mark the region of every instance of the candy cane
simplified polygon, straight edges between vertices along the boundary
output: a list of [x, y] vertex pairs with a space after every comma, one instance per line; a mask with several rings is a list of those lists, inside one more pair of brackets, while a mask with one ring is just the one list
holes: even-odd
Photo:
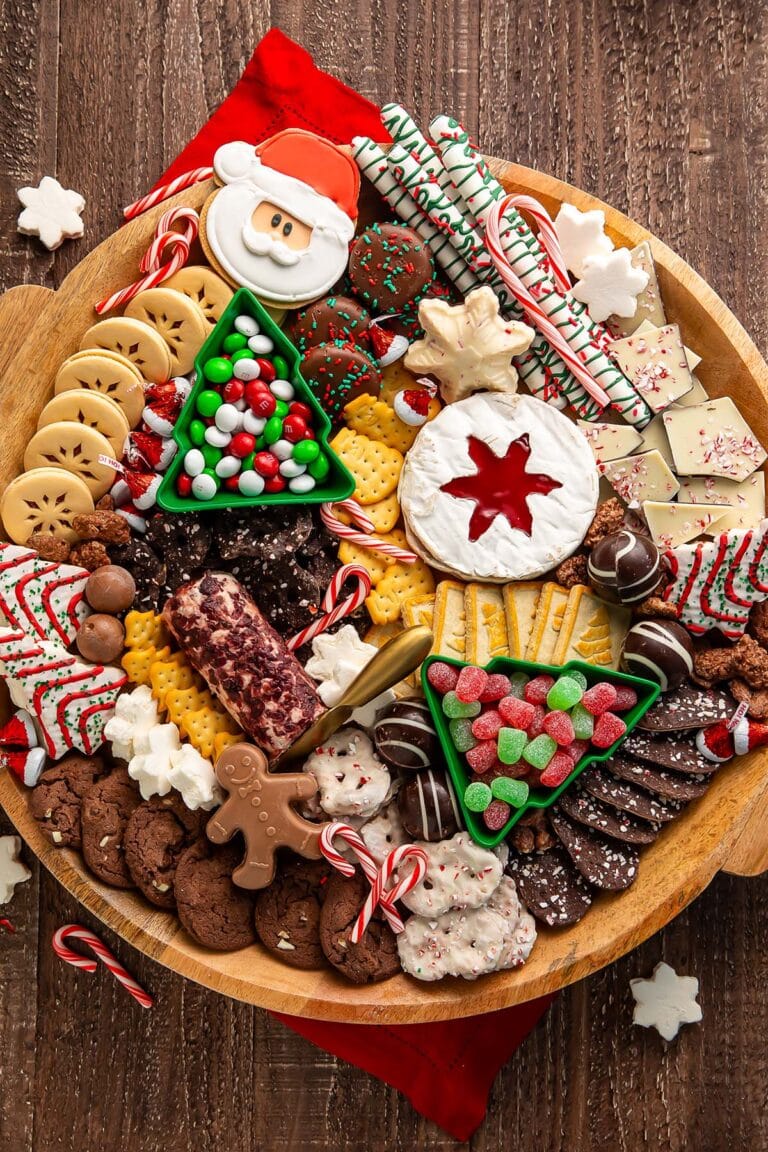
[[[350, 826], [340, 822], [332, 822], [323, 827], [320, 837], [320, 850], [333, 867], [346, 877], [352, 877], [355, 872], [355, 864], [347, 859], [335, 848], [333, 843], [336, 838], [343, 840], [352, 850], [360, 864], [361, 869], [368, 880], [375, 900], [374, 906], [381, 904], [382, 912], [395, 933], [402, 931], [402, 919], [387, 895], [382, 897], [381, 871], [358, 832]], [[358, 942], [360, 936], [352, 942]]]
[[[424, 850], [412, 844], [396, 847], [387, 857], [378, 873], [376, 881], [372, 886], [350, 936], [352, 943], [358, 943], [367, 928], [377, 905], [380, 904], [385, 915], [387, 906], [393, 908], [398, 900], [424, 879], [427, 869], [428, 859]], [[413, 859], [413, 869], [390, 888], [389, 883], [394, 871], [408, 859]], [[395, 934], [399, 934], [405, 929], [399, 914], [395, 912], [397, 926], [393, 918], [387, 917], [390, 926]]]
[[[102, 314], [124, 305], [141, 292], [163, 282], [185, 265], [189, 257], [190, 247], [197, 236], [199, 228], [199, 216], [194, 210], [184, 207], [178, 207], [165, 213], [159, 220], [153, 241], [141, 261], [140, 268], [145, 276], [94, 305], [96, 312]], [[183, 232], [172, 231], [172, 225], [183, 223]], [[164, 256], [170, 257], [165, 264], [161, 263]]]
[[199, 167], [182, 174], [173, 180], [143, 196], [124, 208], [123, 214], [126, 220], [130, 220], [181, 191], [195, 184], [213, 177], [214, 171], [212, 167]]
[[[415, 563], [418, 559], [416, 554], [373, 536], [374, 525], [357, 502], [350, 498], [336, 503], [328, 503], [321, 505], [320, 516], [326, 528], [333, 534], [361, 547], [376, 551], [403, 563]], [[362, 531], [358, 531], [338, 519], [334, 513], [334, 509], [340, 509], [347, 512], [352, 520]]]
[[58, 957], [73, 966], [92, 973], [97, 969], [97, 960], [91, 959], [69, 949], [64, 942], [69, 938], [78, 939], [87, 945], [118, 981], [138, 1002], [144, 1008], [152, 1008], [153, 999], [130, 975], [101, 940], [93, 933], [78, 925], [70, 924], [58, 929], [54, 934], [52, 942], [53, 950]]
[[[334, 575], [324, 595], [321, 605], [324, 615], [320, 616], [290, 639], [286, 645], [292, 652], [313, 638], [331, 627], [339, 620], [349, 615], [363, 604], [371, 589], [371, 575], [361, 564], [348, 564], [341, 567]], [[346, 581], [353, 578], [357, 580], [357, 589], [339, 604], [341, 590]]]
[[11, 921], [7, 918], [2, 918], [0, 921], [0, 928], [11, 934], [15, 934], [16, 930]]

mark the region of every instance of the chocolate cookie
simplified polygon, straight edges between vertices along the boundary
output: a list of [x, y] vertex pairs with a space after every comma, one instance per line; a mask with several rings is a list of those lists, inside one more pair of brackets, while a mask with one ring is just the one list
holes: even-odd
[[310, 861], [296, 856], [279, 863], [277, 875], [271, 885], [258, 894], [255, 906], [255, 923], [258, 936], [266, 948], [286, 964], [301, 969], [317, 969], [325, 966], [325, 958], [320, 943], [320, 917], [330, 877], [330, 866], [324, 861]]
[[553, 848], [542, 853], [523, 856], [512, 855], [506, 870], [516, 883], [518, 893], [524, 905], [534, 917], [551, 927], [562, 927], [579, 922], [590, 908], [592, 901], [590, 890], [580, 874], [573, 866], [567, 854], [560, 848]]
[[366, 393], [377, 396], [381, 385], [381, 373], [377, 365], [368, 354], [356, 346], [337, 343], [329, 343], [309, 349], [301, 361], [301, 374], [323, 409], [334, 423], [338, 424], [342, 409], [359, 394]]
[[735, 709], [734, 699], [728, 692], [715, 688], [702, 688], [687, 682], [674, 691], [666, 693], [638, 722], [638, 728], [654, 732], [668, 732], [709, 726], [729, 718]]
[[350, 251], [348, 274], [355, 294], [369, 306], [376, 315], [401, 311], [405, 305], [423, 295], [435, 276], [435, 264], [428, 246], [414, 230], [398, 224], [375, 223], [356, 238]]
[[178, 915], [185, 929], [199, 944], [212, 950], [233, 951], [246, 947], [255, 942], [256, 936], [253, 919], [253, 896], [232, 883], [232, 873], [241, 862], [242, 848], [237, 842], [218, 849], [201, 837], [183, 853], [177, 864], [174, 887]]
[[82, 851], [85, 862], [97, 878], [112, 887], [128, 889], [135, 885], [127, 866], [125, 854], [125, 833], [131, 816], [141, 801], [137, 785], [130, 777], [126, 768], [118, 767], [108, 776], [94, 785], [84, 796], [82, 804]]
[[710, 775], [719, 770], [720, 764], [709, 760], [700, 753], [693, 741], [673, 736], [652, 736], [646, 733], [636, 731], [627, 738], [622, 746], [622, 752], [634, 758], [649, 762], [669, 771], [687, 774]]
[[372, 983], [387, 979], [401, 970], [395, 935], [379, 913], [375, 913], [359, 943], [351, 944], [350, 934], [364, 903], [370, 886], [362, 873], [356, 872], [354, 877], [348, 879], [335, 873], [328, 882], [326, 897], [320, 916], [320, 943], [326, 958], [345, 978], [356, 984]]
[[562, 811], [554, 809], [550, 812], [550, 820], [553, 830], [563, 845], [576, 868], [587, 881], [603, 891], [623, 891], [637, 879], [639, 860], [637, 850], [627, 844], [622, 846], [568, 819]]
[[567, 790], [558, 802], [558, 808], [576, 822], [612, 838], [631, 845], [646, 845], [652, 843], [656, 838], [660, 829], [659, 825], [636, 819], [601, 802], [586, 791], [577, 788]]
[[133, 576], [136, 586], [135, 609], [141, 611], [151, 610], [156, 611], [161, 604], [161, 596], [166, 577], [166, 564], [154, 551], [144, 539], [134, 538], [127, 545], [109, 547], [109, 555], [112, 562], [126, 568]]
[[332, 295], [317, 301], [297, 313], [287, 329], [287, 335], [303, 355], [309, 348], [336, 341], [355, 344], [367, 344], [367, 331], [371, 317], [367, 309], [350, 297]]
[[30, 812], [40, 825], [43, 832], [55, 846], [77, 848], [81, 847], [81, 811], [83, 798], [104, 771], [104, 763], [99, 757], [86, 757], [78, 753], [71, 753], [42, 773], [36, 786], [29, 795]]
[[176, 907], [174, 892], [174, 879], [179, 858], [202, 834], [209, 813], [201, 810], [193, 811], [186, 807], [178, 793], [172, 792], [164, 797], [156, 796], [139, 804], [131, 815], [124, 837], [125, 858], [128, 870], [135, 884], [148, 900], [159, 907], [172, 910]]
[[579, 785], [594, 797], [619, 811], [626, 812], [655, 824], [668, 823], [680, 815], [684, 808], [684, 803], [669, 798], [665, 799], [651, 794], [629, 782], [625, 782], [595, 766], [585, 770], [579, 777]]
[[705, 776], [686, 776], [681, 774], [665, 772], [643, 762], [618, 755], [605, 762], [605, 768], [620, 779], [636, 784], [647, 791], [666, 799], [688, 801], [698, 798], [706, 792], [709, 781]]

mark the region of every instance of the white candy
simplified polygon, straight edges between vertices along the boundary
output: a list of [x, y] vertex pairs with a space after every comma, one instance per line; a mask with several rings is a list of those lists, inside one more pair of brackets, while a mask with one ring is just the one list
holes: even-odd
[[556, 233], [567, 268], [578, 277], [583, 276], [584, 262], [591, 256], [607, 254], [614, 249], [613, 243], [605, 233], [605, 216], [602, 210], [581, 211], [571, 204], [563, 203], [554, 222]]
[[279, 473], [284, 477], [291, 479], [297, 478], [303, 475], [306, 471], [306, 466], [290, 458], [281, 463], [279, 469]]
[[260, 436], [262, 433], [266, 424], [266, 419], [258, 416], [248, 409], [244, 414], [243, 421], [243, 430], [254, 436]]
[[284, 461], [292, 457], [293, 449], [294, 445], [285, 439], [280, 439], [271, 446], [271, 451], [279, 460]]
[[227, 447], [231, 441], [232, 437], [231, 433], [223, 431], [214, 425], [207, 428], [204, 435], [206, 442], [214, 447], [223, 448]]
[[215, 466], [215, 471], [218, 476], [225, 479], [237, 474], [240, 470], [242, 466], [242, 461], [234, 456], [229, 455], [222, 458]]
[[307, 494], [313, 490], [316, 485], [315, 479], [307, 473], [289, 480], [288, 489], [297, 494]]
[[467, 832], [458, 832], [451, 839], [435, 843], [419, 842], [419, 847], [423, 848], [428, 858], [427, 871], [424, 880], [403, 897], [403, 904], [418, 916], [438, 917], [452, 908], [475, 908], [486, 903], [499, 886], [508, 854], [507, 848], [503, 844], [493, 851], [474, 843]]
[[159, 723], [159, 715], [156, 703], [148, 686], [140, 685], [131, 692], [124, 692], [117, 698], [114, 715], [107, 721], [104, 730], [104, 739], [110, 742], [113, 756], [117, 759], [129, 761], [138, 753], [148, 751], [148, 732]]
[[145, 751], [133, 757], [128, 766], [128, 771], [131, 778], [138, 782], [141, 796], [146, 800], [155, 795], [165, 796], [171, 789], [170, 775], [172, 768], [172, 754], [180, 749], [179, 730], [173, 722], [166, 724], [157, 724], [147, 733]]
[[245, 413], [248, 409], [247, 403], [244, 398], [242, 398], [234, 402], [234, 406], [239, 413]]
[[258, 323], [252, 316], [245, 314], [241, 314], [234, 320], [234, 327], [237, 332], [249, 338], [255, 336], [261, 331]]
[[320, 791], [319, 801], [324, 812], [331, 816], [373, 816], [385, 801], [391, 782], [388, 770], [375, 754], [372, 742], [361, 730], [350, 728], [343, 728], [331, 736], [305, 761], [303, 769], [315, 777]]
[[260, 368], [256, 360], [247, 357], [243, 357], [236, 361], [233, 367], [233, 373], [235, 378], [245, 382], [253, 380], [258, 378], [260, 374]]
[[216, 412], [214, 419], [216, 427], [223, 432], [227, 433], [231, 433], [238, 429], [241, 420], [240, 413], [236, 407], [232, 404], [225, 403], [220, 406]]
[[277, 399], [287, 403], [293, 400], [295, 395], [295, 391], [293, 386], [288, 380], [276, 379], [269, 385], [269, 390]]
[[240, 474], [238, 482], [238, 490], [242, 495], [252, 497], [258, 496], [263, 492], [265, 484], [264, 478], [254, 471], [250, 470]]
[[218, 490], [215, 479], [207, 474], [203, 473], [198, 475], [193, 479], [192, 486], [192, 492], [196, 498], [205, 501], [212, 499], [216, 494]]
[[[346, 624], [333, 633], [325, 632], [312, 639], [312, 656], [306, 661], [305, 672], [318, 682], [318, 694], [328, 709], [338, 702], [345, 691], [375, 655], [378, 650], [375, 646], [364, 642], [352, 625]], [[377, 711], [396, 698], [392, 689], [387, 689], [368, 704], [356, 709], [349, 719], [365, 728], [372, 727]]]
[[267, 336], [261, 334], [257, 334], [248, 339], [248, 346], [251, 351], [258, 355], [266, 355], [272, 352], [274, 345], [272, 340]]
[[195, 477], [202, 473], [205, 467], [205, 460], [201, 451], [195, 447], [187, 451], [184, 460], [184, 470], [188, 476]]
[[23, 187], [16, 193], [24, 208], [18, 217], [17, 228], [20, 233], [39, 237], [42, 243], [50, 250], [58, 248], [65, 239], [83, 236], [83, 223], [81, 217], [85, 204], [83, 197], [74, 190], [66, 189], [53, 177], [43, 176], [38, 186]]
[[0, 905], [9, 902], [13, 896], [16, 885], [26, 882], [31, 878], [31, 872], [19, 858], [22, 843], [20, 838], [16, 836], [2, 836], [0, 840]]
[[583, 265], [582, 276], [573, 287], [572, 294], [575, 299], [587, 305], [591, 318], [598, 323], [604, 321], [612, 314], [622, 317], [633, 317], [637, 309], [637, 297], [647, 286], [649, 279], [648, 273], [632, 265], [631, 254], [628, 249], [619, 249], [603, 255], [596, 255], [586, 258]]
[[657, 964], [650, 979], [635, 978], [630, 980], [631, 991], [636, 1003], [633, 1016], [633, 1023], [645, 1027], [654, 1027], [665, 1040], [670, 1041], [676, 1037], [681, 1024], [701, 1022], [702, 1011], [696, 1000], [699, 990], [699, 981], [694, 977], [680, 976], [665, 962]]
[[178, 751], [172, 751], [170, 757], [171, 769], [167, 776], [171, 786], [179, 792], [186, 807], [192, 810], [209, 810], [222, 802], [222, 796], [211, 762], [204, 758], [191, 744], [183, 744]]

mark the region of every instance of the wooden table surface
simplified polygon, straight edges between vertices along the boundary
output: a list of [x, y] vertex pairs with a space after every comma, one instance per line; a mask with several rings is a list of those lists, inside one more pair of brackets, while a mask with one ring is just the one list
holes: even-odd
[[[120, 207], [146, 189], [232, 88], [257, 40], [274, 24], [304, 44], [322, 66], [379, 103], [393, 98], [407, 105], [422, 123], [441, 110], [460, 116], [485, 151], [542, 169], [595, 193], [650, 228], [704, 275], [744, 323], [765, 355], [768, 347], [768, 13], [763, 0], [378, 0], [0, 0], [0, 288], [27, 281], [55, 286], [85, 252], [117, 227]], [[89, 918], [38, 868], [5, 910], [19, 931], [0, 937], [0, 1148], [5, 1152], [252, 1152], [448, 1149], [457, 1145], [385, 1085], [315, 1049], [257, 1010], [225, 1000], [165, 971], [104, 934], [157, 1000], [153, 1011], [141, 1012], [103, 971], [92, 978], [53, 959], [49, 939], [61, 923]], [[549, 1152], [752, 1149], [768, 1148], [768, 881], [719, 877], [697, 902], [637, 952], [564, 994], [500, 1075], [472, 1149]], [[674, 1045], [631, 1025], [630, 977], [648, 974], [661, 958], [700, 980], [704, 1025], [685, 1028]], [[86, 197], [86, 237], [51, 255], [15, 232], [16, 187], [54, 174]]]

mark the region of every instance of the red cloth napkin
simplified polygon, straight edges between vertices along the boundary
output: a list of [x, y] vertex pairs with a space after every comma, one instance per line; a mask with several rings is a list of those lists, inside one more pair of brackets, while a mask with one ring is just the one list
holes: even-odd
[[[446, 1022], [388, 1027], [328, 1023], [275, 1014], [284, 1024], [324, 1049], [369, 1072], [405, 1093], [416, 1109], [460, 1140], [467, 1140], [484, 1117], [490, 1087], [499, 1070], [544, 1013], [552, 997], [547, 997], [491, 1014]], [[261, 40], [236, 87], [158, 182], [158, 186], [191, 169], [211, 165], [214, 152], [222, 144], [239, 138], [255, 144], [284, 128], [297, 127], [313, 130], [338, 144], [348, 144], [355, 135], [367, 135], [379, 140], [387, 140], [376, 106], [317, 68], [308, 52], [274, 28]]]

